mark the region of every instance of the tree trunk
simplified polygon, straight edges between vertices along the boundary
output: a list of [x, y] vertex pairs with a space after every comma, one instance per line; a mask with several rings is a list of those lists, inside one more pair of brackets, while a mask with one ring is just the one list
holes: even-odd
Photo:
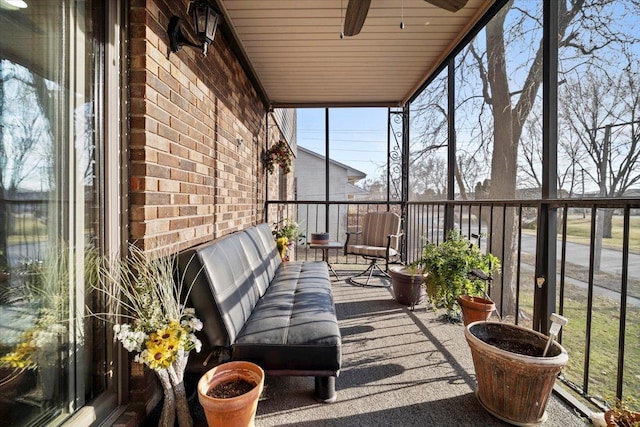
[[602, 236], [604, 238], [612, 238], [612, 220], [614, 212], [614, 210], [612, 209], [604, 209], [602, 210], [603, 220], [603, 229]]
[[[514, 199], [516, 193], [517, 149], [521, 129], [514, 129], [519, 123], [512, 120], [513, 113], [509, 91], [505, 59], [505, 43], [503, 26], [507, 11], [506, 7], [486, 26], [486, 43], [488, 62], [488, 81], [491, 87], [494, 143], [491, 168], [490, 199]], [[515, 263], [513, 259], [515, 230], [512, 210], [505, 209], [494, 212], [493, 222], [488, 225], [490, 243], [489, 250], [502, 261], [502, 273], [495, 277], [492, 285], [491, 296], [502, 316], [515, 311]]]

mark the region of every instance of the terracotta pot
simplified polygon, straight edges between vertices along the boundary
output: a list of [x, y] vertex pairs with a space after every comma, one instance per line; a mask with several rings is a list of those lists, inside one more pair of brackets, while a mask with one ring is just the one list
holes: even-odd
[[489, 318], [491, 314], [495, 309], [495, 304], [489, 299], [478, 297], [473, 297], [466, 295], [462, 295], [458, 298], [458, 302], [461, 306], [464, 325], [466, 326], [473, 322], [482, 320], [485, 321]]
[[[498, 418], [515, 425], [538, 425], [546, 420], [546, 405], [558, 375], [568, 360], [567, 351], [556, 342], [551, 346], [546, 357], [541, 357], [547, 341], [547, 336], [523, 327], [504, 323], [479, 321], [469, 324], [465, 329], [465, 336], [471, 349], [477, 382], [476, 396], [485, 409]], [[526, 348], [541, 356], [532, 356], [515, 353], [516, 348]], [[507, 345], [512, 351], [499, 348], [495, 345]]]
[[610, 410], [605, 412], [605, 420], [607, 427], [618, 427], [622, 426], [627, 427], [632, 427], [636, 424], [633, 423], [640, 423], [640, 413], [634, 412], [627, 415], [622, 419], [614, 413], [615, 412]]
[[[204, 409], [207, 422], [209, 427], [242, 427], [253, 426], [259, 397], [262, 392], [264, 384], [264, 372], [259, 366], [249, 362], [234, 361], [219, 365], [206, 373], [198, 382], [198, 399]], [[256, 383], [255, 387], [245, 394], [231, 398], [214, 398], [207, 395], [208, 391], [219, 383], [242, 379], [246, 381]]]
[[406, 267], [396, 267], [389, 270], [392, 281], [392, 287], [395, 298], [400, 304], [411, 306], [419, 303], [425, 298], [425, 290], [423, 285], [424, 276], [415, 274], [411, 275]]

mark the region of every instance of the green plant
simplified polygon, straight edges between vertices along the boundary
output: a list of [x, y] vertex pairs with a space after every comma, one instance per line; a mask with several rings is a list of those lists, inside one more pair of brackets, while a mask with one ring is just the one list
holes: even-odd
[[281, 221], [275, 225], [275, 229], [273, 232], [275, 239], [286, 238], [288, 242], [292, 242], [294, 243], [301, 239], [305, 237], [299, 224], [289, 219], [286, 218]]
[[473, 270], [481, 270], [485, 275], [489, 276], [500, 268], [500, 262], [495, 256], [489, 253], [484, 253], [476, 246], [472, 244], [456, 230], [450, 230], [447, 234], [447, 239], [439, 245], [427, 242], [424, 247], [421, 258], [414, 263], [420, 266], [427, 275], [425, 279], [426, 292], [430, 302], [436, 307], [445, 307], [448, 317], [455, 317], [461, 311], [457, 300], [460, 295], [479, 296], [485, 295], [486, 282], [476, 277], [470, 277]]
[[272, 232], [276, 240], [278, 250], [283, 260], [286, 259], [289, 246], [295, 244], [301, 239], [305, 237], [297, 223], [286, 218], [275, 224], [275, 228]]
[[269, 149], [264, 151], [262, 158], [263, 165], [266, 171], [271, 174], [275, 171], [275, 164], [278, 164], [282, 170], [282, 174], [287, 174], [291, 171], [292, 159], [292, 154], [288, 145], [284, 140], [279, 140]]

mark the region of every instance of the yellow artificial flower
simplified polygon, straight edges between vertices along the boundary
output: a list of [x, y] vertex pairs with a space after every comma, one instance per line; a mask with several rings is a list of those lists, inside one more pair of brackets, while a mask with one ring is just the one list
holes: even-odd
[[34, 332], [35, 331], [31, 330], [24, 333], [22, 337], [23, 341], [16, 345], [14, 351], [8, 353], [0, 358], [0, 366], [16, 368], [32, 368], [36, 366], [35, 362], [32, 360], [32, 356], [35, 352], [37, 347], [33, 344]]
[[157, 344], [150, 340], [147, 343], [147, 348], [146, 361], [149, 367], [155, 370], [162, 369], [166, 369], [175, 361], [176, 357], [177, 351], [169, 351], [163, 343]]
[[286, 237], [279, 237], [281, 238], [277, 238], [276, 243], [277, 241], [277, 247], [280, 253], [281, 257], [283, 260], [286, 254], [288, 242], [288, 238]]

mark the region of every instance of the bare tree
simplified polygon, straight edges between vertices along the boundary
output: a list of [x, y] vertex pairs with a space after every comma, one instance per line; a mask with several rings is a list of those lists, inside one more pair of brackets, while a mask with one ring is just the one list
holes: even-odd
[[36, 89], [37, 84], [45, 85], [43, 79], [34, 75], [24, 68], [6, 61], [0, 61], [0, 107], [2, 132], [0, 132], [0, 250], [6, 255], [9, 229], [9, 207], [8, 202], [15, 197], [28, 180], [33, 182], [39, 178], [41, 168], [48, 162], [52, 161], [53, 157], [50, 152], [51, 140], [50, 128], [41, 108], [41, 96]]
[[[456, 116], [458, 150], [468, 140], [476, 143], [475, 156], [492, 164], [487, 184], [490, 199], [516, 199], [518, 181], [541, 185], [539, 173], [535, 168], [537, 147], [529, 140], [541, 125], [531, 113], [535, 111], [542, 82], [543, 51], [542, 46], [542, 2], [512, 0], [484, 28], [484, 46], [480, 45], [481, 37], [477, 37], [456, 59], [456, 108], [464, 110]], [[561, 73], [570, 73], [578, 69], [583, 74], [585, 64], [599, 63], [604, 64], [611, 59], [598, 57], [638, 41], [637, 36], [620, 19], [620, 13], [637, 13], [638, 0], [569, 0], [559, 2], [559, 30], [558, 39], [561, 58]], [[505, 216], [494, 215], [493, 224], [489, 224], [491, 251], [502, 257], [503, 273], [502, 279], [493, 282], [502, 284], [503, 288], [495, 290], [496, 301], [506, 314], [513, 313], [515, 306], [515, 231], [514, 211], [505, 210]], [[434, 101], [443, 85], [437, 84], [424, 92], [431, 92], [415, 102], [429, 100], [422, 103], [441, 121], [424, 128], [425, 147], [431, 144], [433, 139], [439, 136], [446, 117], [442, 106], [446, 96]], [[576, 164], [563, 164], [559, 170], [559, 183], [570, 182], [570, 192], [574, 192], [577, 173]], [[576, 158], [581, 157], [574, 141], [561, 141], [558, 147]], [[518, 159], [529, 159], [529, 167], [519, 166]], [[467, 120], [468, 128], [460, 129], [459, 120]], [[458, 164], [460, 176], [466, 175], [468, 170]]]
[[[640, 181], [640, 94], [638, 93], [640, 77], [637, 66], [630, 54], [626, 53], [627, 66], [614, 76], [600, 70], [575, 78], [568, 89], [563, 95], [565, 102], [564, 112], [566, 125], [570, 127], [572, 136], [585, 154], [581, 162], [581, 169], [598, 187], [598, 197], [622, 197], [629, 189]], [[603, 209], [598, 212], [596, 235], [596, 246], [595, 269], [599, 270], [602, 238], [611, 238], [613, 209]]]

